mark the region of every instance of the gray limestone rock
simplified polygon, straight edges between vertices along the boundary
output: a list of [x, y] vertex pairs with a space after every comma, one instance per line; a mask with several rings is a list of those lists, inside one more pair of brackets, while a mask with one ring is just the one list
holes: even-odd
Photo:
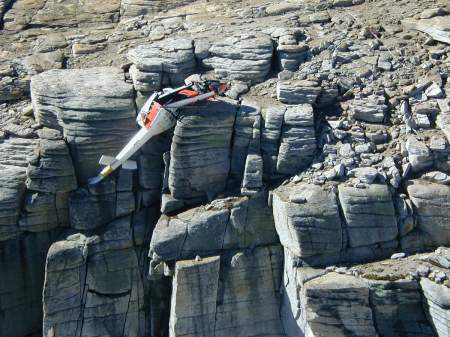
[[244, 100], [237, 112], [234, 127], [233, 141], [231, 157], [230, 176], [241, 184], [243, 194], [252, 193], [262, 187], [263, 163], [261, 155], [261, 110], [257, 104]]
[[433, 158], [431, 153], [427, 145], [420, 141], [414, 136], [410, 136], [406, 143], [406, 149], [408, 153], [408, 158], [414, 172], [418, 172], [430, 167], [433, 165]]
[[[170, 323], [170, 336], [207, 336], [212, 335], [221, 337], [230, 336], [243, 337], [255, 334], [260, 335], [266, 334], [276, 337], [284, 336], [278, 311], [279, 305], [279, 292], [282, 262], [281, 249], [277, 246], [258, 247], [249, 253], [240, 251], [196, 260], [178, 261], [176, 264], [173, 284]], [[258, 283], [258, 287], [253, 286]]]
[[444, 246], [449, 244], [449, 233], [450, 229], [448, 219], [450, 216], [449, 212], [450, 208], [450, 187], [446, 185], [438, 184], [421, 180], [409, 180], [406, 185], [408, 194], [414, 207], [414, 215], [417, 221], [417, 226], [420, 233], [420, 241], [416, 243], [423, 247], [436, 247], [442, 245]]
[[66, 143], [61, 139], [54, 140], [52, 139], [39, 139], [38, 146], [36, 153], [37, 158], [29, 163], [27, 170], [27, 188], [31, 190], [47, 193], [60, 193], [72, 191], [77, 188], [77, 183], [71, 157]]
[[435, 283], [423, 277], [420, 282], [421, 287], [425, 298], [424, 305], [428, 317], [438, 337], [446, 337], [450, 336], [450, 332], [449, 328], [450, 324], [450, 290], [446, 287]]
[[353, 104], [353, 117], [358, 120], [375, 123], [382, 123], [385, 117], [388, 108], [385, 102], [385, 98], [382, 93], [376, 93], [370, 96], [364, 97], [360, 95], [356, 95]]
[[208, 57], [202, 60], [203, 64], [213, 69], [217, 77], [233, 80], [247, 81], [253, 84], [263, 81], [270, 71], [273, 49], [273, 44], [269, 36], [262, 34], [242, 34], [215, 40], [210, 48]]
[[18, 222], [26, 189], [26, 167], [29, 161], [33, 156], [36, 146], [36, 141], [16, 138], [10, 138], [0, 141], [0, 170], [2, 174], [0, 176], [0, 241], [11, 239], [19, 234]]
[[304, 80], [283, 80], [278, 82], [277, 87], [277, 97], [280, 102], [287, 104], [314, 104], [321, 91], [321, 88], [318, 83], [314, 81]]
[[121, 16], [126, 17], [136, 17], [142, 15], [149, 15], [153, 16], [168, 8], [173, 8], [184, 5], [190, 3], [190, 1], [184, 0], [125, 0], [120, 2], [120, 12]]
[[[69, 207], [70, 223], [72, 228], [83, 230], [92, 229], [104, 225], [118, 217], [130, 214], [134, 211], [136, 207], [135, 196], [131, 190], [131, 182], [129, 188], [121, 189], [119, 184], [120, 178], [117, 184], [114, 179], [109, 179], [90, 189], [80, 188], [70, 193], [69, 202]], [[129, 175], [126, 180], [131, 181], [133, 176]]]
[[370, 297], [370, 302], [377, 331], [380, 335], [388, 337], [405, 336], [426, 336], [433, 337], [435, 335], [422, 307], [422, 296], [419, 284], [415, 281], [400, 280], [395, 282], [383, 281], [369, 281]]
[[127, 336], [141, 337], [146, 335], [146, 323], [144, 286], [139, 249], [146, 231], [140, 232], [141, 228], [145, 227], [144, 223], [131, 223], [131, 217], [124, 217], [111, 223], [102, 231], [96, 235], [88, 237], [82, 234], [75, 234], [53, 244], [49, 250], [46, 263], [46, 276], [43, 294], [44, 310], [44, 318], [43, 333], [44, 337], [82, 335], [89, 336], [112, 335], [117, 331], [126, 331]]
[[365, 189], [360, 189], [353, 187], [349, 187], [341, 184], [338, 188], [339, 192], [339, 199], [346, 222], [350, 248], [369, 245], [377, 243], [386, 242], [395, 239], [398, 233], [395, 211], [391, 194], [386, 184], [371, 184]]
[[162, 216], [156, 225], [150, 245], [151, 256], [155, 255], [163, 261], [168, 261], [192, 258], [198, 255], [210, 255], [224, 249], [240, 249], [262, 245], [272, 244], [278, 241], [273, 220], [269, 210], [266, 206], [267, 195], [264, 191], [249, 197], [218, 199], [208, 205], [188, 210], [175, 216]]
[[95, 175], [99, 168], [97, 163], [101, 155], [115, 155], [129, 139], [136, 128], [134, 119], [135, 115], [134, 97], [132, 86], [126, 83], [123, 75], [119, 69], [106, 67], [72, 70], [51, 70], [40, 74], [33, 77], [31, 83], [31, 95], [36, 118], [41, 125], [51, 128], [62, 129], [67, 140], [78, 178], [81, 184], [86, 183], [87, 179]]
[[230, 148], [234, 122], [237, 107], [233, 102], [220, 100], [208, 102], [203, 105], [184, 108], [181, 112], [181, 118], [175, 126], [170, 155], [170, 162], [168, 182], [170, 192], [174, 198], [181, 199], [204, 198], [209, 195], [213, 195], [225, 189], [230, 167]]
[[316, 141], [314, 123], [314, 116], [312, 106], [307, 104], [300, 105], [288, 105], [284, 114], [283, 126], [282, 126], [277, 159], [277, 172], [281, 174], [287, 174], [292, 175], [305, 168], [310, 164], [314, 156], [316, 149]]
[[[359, 336], [373, 337], [377, 336], [372, 311], [370, 307], [369, 296], [369, 289], [366, 283], [362, 280], [352, 276], [331, 273], [307, 281], [302, 290], [302, 296], [304, 296], [304, 302], [303, 306], [305, 307], [304, 318], [306, 325], [306, 331], [310, 332], [311, 336], [319, 337], [332, 336], [346, 336], [350, 335]], [[348, 310], [351, 306], [352, 310]]]
[[[275, 224], [280, 241], [284, 248], [289, 250], [292, 254], [303, 259], [313, 256], [320, 255], [334, 255], [339, 253], [345, 245], [343, 228], [339, 214], [337, 199], [335, 193], [329, 191], [325, 191], [322, 187], [310, 184], [300, 184], [291, 186], [287, 185], [282, 186], [275, 190], [273, 196], [273, 208]], [[300, 204], [294, 201], [291, 201], [293, 196], [298, 197], [303, 197], [305, 202]]]
[[151, 44], [144, 44], [130, 50], [127, 55], [128, 59], [134, 64], [130, 69], [130, 73], [136, 90], [143, 92], [158, 90], [167, 85], [176, 86], [183, 83], [184, 79], [195, 72], [196, 64], [192, 40], [181, 38], [177, 39], [171, 39], [165, 40]]
[[275, 175], [276, 171], [279, 141], [282, 132], [282, 128], [286, 107], [282, 105], [278, 105], [269, 107], [263, 110], [265, 118], [261, 136], [261, 151], [263, 159], [263, 163], [264, 173], [269, 176]]

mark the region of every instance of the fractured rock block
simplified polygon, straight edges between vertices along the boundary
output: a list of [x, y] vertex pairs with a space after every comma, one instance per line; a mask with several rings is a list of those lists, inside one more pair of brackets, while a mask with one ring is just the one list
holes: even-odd
[[414, 136], [410, 136], [406, 143], [406, 149], [408, 153], [408, 158], [412, 168], [413, 172], [418, 172], [428, 168], [433, 165], [433, 159], [432, 154], [427, 145], [420, 141]]
[[41, 333], [42, 329], [42, 288], [44, 283], [45, 273], [45, 265], [46, 255], [49, 247], [60, 235], [60, 231], [48, 231], [39, 233], [27, 233], [11, 240], [4, 241], [0, 242], [0, 249], [1, 253], [0, 262], [0, 276], [1, 280], [0, 291], [0, 310], [2, 314], [0, 317], [0, 336], [28, 336]]
[[321, 88], [318, 83], [314, 81], [304, 80], [282, 80], [277, 83], [277, 97], [280, 102], [287, 104], [314, 104], [321, 91]]
[[443, 285], [439, 285], [423, 277], [420, 282], [424, 297], [424, 306], [428, 317], [436, 333], [437, 337], [446, 337], [450, 336], [450, 332], [449, 328], [450, 324], [450, 290]]
[[204, 198], [208, 195], [213, 195], [225, 189], [230, 167], [230, 148], [234, 121], [237, 108], [235, 104], [229, 101], [219, 100], [204, 103], [206, 105], [187, 107], [181, 110], [181, 118], [175, 126], [171, 147], [168, 183], [170, 192], [174, 198], [181, 199]]
[[337, 336], [342, 337], [350, 335], [358, 336], [373, 337], [378, 336], [375, 327], [369, 301], [369, 289], [367, 285], [364, 281], [352, 276], [342, 275], [334, 273], [329, 274], [313, 279], [305, 284], [302, 290], [304, 298], [305, 315], [305, 319], [307, 326], [307, 330], [311, 331], [310, 335], [316, 337]]
[[27, 188], [36, 191], [47, 193], [62, 193], [74, 190], [77, 186], [75, 172], [70, 154], [65, 142], [61, 139], [57, 140], [40, 139], [37, 151], [37, 158], [30, 163], [27, 169]]
[[281, 136], [284, 117], [284, 114], [287, 108], [281, 105], [276, 106], [272, 106], [264, 109], [265, 117], [261, 140], [261, 149], [263, 160], [264, 173], [270, 176], [276, 173], [276, 168], [278, 152], [279, 140]]
[[[46, 265], [46, 276], [43, 294], [44, 310], [43, 334], [45, 337], [82, 335], [87, 336], [112, 335], [117, 331], [121, 331], [128, 336], [137, 337], [145, 336], [144, 290], [138, 251], [134, 244], [143, 245], [137, 229], [140, 225], [131, 223], [131, 217], [124, 217], [109, 224], [100, 234], [89, 237], [79, 234], [75, 234], [62, 241], [57, 242], [52, 245], [48, 253]], [[138, 240], [133, 239], [137, 234]]]
[[386, 184], [372, 184], [364, 189], [359, 189], [355, 187], [349, 187], [341, 184], [338, 188], [340, 201], [347, 226], [349, 245], [351, 247], [367, 246], [372, 244], [386, 242], [395, 239], [398, 233], [395, 211], [391, 194]]
[[414, 213], [417, 223], [417, 228], [420, 232], [420, 241], [419, 245], [423, 247], [430, 247], [445, 246], [450, 244], [450, 226], [448, 220], [450, 216], [450, 186], [430, 182], [422, 180], [411, 180], [406, 183], [407, 188], [407, 192], [414, 208]]
[[395, 282], [383, 281], [369, 281], [370, 297], [370, 301], [377, 330], [380, 335], [388, 337], [405, 336], [413, 337], [418, 335], [426, 337], [431, 337], [435, 336], [433, 331], [422, 307], [422, 296], [420, 287], [417, 281], [413, 280], [400, 280]]
[[251, 335], [268, 335], [278, 337], [284, 336], [279, 315], [279, 291], [282, 261], [281, 249], [277, 246], [258, 247], [250, 252], [231, 252], [220, 255], [196, 260], [178, 261], [175, 266], [172, 296], [170, 324], [170, 336], [216, 336], [221, 337], [230, 336], [243, 337]]
[[271, 211], [266, 205], [267, 193], [261, 192], [249, 197], [217, 199], [207, 206], [201, 206], [178, 214], [172, 217], [162, 216], [156, 225], [150, 245], [150, 256], [155, 255], [159, 260], [167, 261], [192, 258], [198, 255], [210, 255], [224, 249], [241, 249], [261, 245], [273, 244], [278, 240], [276, 234]]
[[175, 86], [183, 83], [184, 79], [195, 72], [196, 63], [193, 48], [193, 40], [179, 38], [181, 39], [170, 39], [151, 44], [140, 45], [129, 51], [127, 57], [134, 65], [130, 68], [130, 72], [136, 91], [146, 92], [158, 90], [167, 85]]
[[125, 144], [136, 129], [135, 122], [135, 112], [133, 87], [125, 82], [123, 73], [118, 69], [110, 67], [63, 70], [51, 70], [32, 77], [31, 85], [31, 94], [36, 118], [40, 124], [49, 128], [62, 129], [69, 146], [73, 161], [79, 181], [83, 184], [98, 172], [98, 161], [101, 155], [115, 155]]
[[301, 184], [292, 186], [286, 185], [280, 187], [274, 191], [273, 200], [273, 209], [276, 228], [282, 245], [296, 256], [305, 259], [311, 256], [320, 255], [332, 255], [337, 254], [344, 248], [345, 244], [343, 229], [339, 213], [336, 195], [330, 191], [326, 191], [319, 186], [308, 184]]
[[209, 56], [201, 61], [207, 66], [213, 68], [217, 77], [232, 80], [248, 81], [254, 84], [263, 81], [270, 71], [273, 49], [273, 44], [269, 36], [262, 34], [257, 35], [243, 34], [227, 37], [224, 39], [217, 39], [209, 49]]
[[278, 151], [277, 166], [277, 173], [292, 175], [305, 168], [309, 165], [313, 158], [316, 150], [316, 143], [314, 123], [314, 116], [312, 106], [307, 104], [293, 105], [286, 106]]
[[33, 156], [36, 146], [36, 141], [31, 139], [10, 138], [0, 141], [0, 170], [2, 174], [0, 176], [0, 241], [7, 240], [17, 236], [19, 232], [18, 222], [24, 196], [26, 189], [26, 167], [29, 161]]
[[260, 153], [261, 143], [261, 111], [258, 105], [254, 103], [243, 100], [237, 113], [234, 126], [233, 143], [232, 148], [230, 173], [235, 180], [242, 181], [242, 194], [253, 193], [252, 191], [256, 191], [262, 187], [263, 161]]
[[372, 95], [365, 97], [356, 94], [353, 103], [353, 117], [358, 120], [367, 122], [376, 123], [382, 123], [385, 117], [388, 108], [385, 102], [385, 98], [382, 92], [380, 93], [375, 93]]
[[215, 256], [196, 261], [197, 260], [180, 261], [176, 262], [172, 293], [172, 299], [169, 327], [170, 337], [185, 336], [191, 337], [198, 336], [214, 336], [214, 332], [216, 315], [216, 305], [219, 280], [220, 256]]

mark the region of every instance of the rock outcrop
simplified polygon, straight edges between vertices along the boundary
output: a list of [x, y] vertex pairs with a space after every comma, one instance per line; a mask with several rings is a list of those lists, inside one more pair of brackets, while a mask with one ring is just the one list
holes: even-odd
[[[448, 1], [335, 0], [262, 2], [258, 1], [114, 0], [110, 1], [0, 0], [0, 135], [0, 337], [130, 336], [137, 337], [217, 336], [328, 337], [332, 336], [415, 337], [449, 337], [450, 237], [448, 222], [450, 193], [450, 72], [446, 30], [450, 9]], [[151, 139], [131, 159], [137, 162], [137, 170], [119, 170], [96, 186], [88, 184], [88, 179], [98, 173], [100, 155], [115, 155], [137, 130], [135, 117], [145, 100], [155, 91], [182, 86], [186, 77], [196, 72], [204, 78], [226, 80], [232, 87], [224, 95], [180, 109], [175, 127]]]
[[122, 73], [116, 68], [92, 68], [83, 70], [52, 70], [33, 77], [31, 84], [31, 93], [36, 119], [41, 125], [55, 129], [62, 129], [70, 149], [78, 180], [83, 184], [87, 182], [88, 178], [94, 176], [98, 169], [97, 163], [101, 155], [115, 155], [126, 143], [132, 133], [136, 128], [134, 119], [136, 114], [132, 86], [126, 83]]

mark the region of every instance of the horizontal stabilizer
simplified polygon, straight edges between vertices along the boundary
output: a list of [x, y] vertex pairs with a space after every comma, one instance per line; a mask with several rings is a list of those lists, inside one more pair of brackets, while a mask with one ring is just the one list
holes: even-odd
[[137, 169], [137, 165], [136, 161], [129, 160], [125, 161], [122, 165], [122, 168], [128, 170], [135, 170]]
[[103, 155], [102, 155], [99, 161], [99, 164], [107, 166], [108, 165], [110, 165], [114, 162], [115, 158], [111, 156]]
[[[118, 161], [118, 159], [114, 157], [105, 155], [102, 155], [99, 161], [99, 164], [106, 166], [111, 165], [116, 162]], [[137, 168], [137, 164], [136, 162], [131, 160], [128, 160], [121, 164], [122, 168], [124, 169], [131, 170], [136, 170]], [[119, 166], [120, 166], [119, 164], [118, 166], [114, 166], [114, 169]]]

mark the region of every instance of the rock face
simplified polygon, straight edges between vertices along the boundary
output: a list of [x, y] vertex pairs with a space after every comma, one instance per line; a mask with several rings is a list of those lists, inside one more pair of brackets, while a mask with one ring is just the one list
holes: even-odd
[[46, 277], [43, 296], [44, 304], [44, 320], [43, 335], [47, 337], [53, 336], [96, 335], [106, 335], [125, 330], [129, 336], [146, 336], [146, 327], [143, 278], [141, 266], [144, 262], [141, 255], [139, 246], [142, 245], [146, 231], [144, 222], [139, 222], [139, 217], [132, 223], [131, 217], [126, 217], [109, 224], [106, 230], [98, 235], [87, 237], [81, 234], [70, 235], [66, 240], [54, 243], [49, 250], [46, 263]]
[[102, 1], [99, 3], [90, 2], [78, 3], [62, 3], [55, 1], [36, 0], [38, 1], [19, 2], [15, 2], [10, 10], [4, 16], [4, 28], [8, 30], [21, 30], [30, 25], [48, 27], [71, 26], [75, 26], [80, 23], [97, 23], [101, 22], [106, 23], [114, 21], [119, 11], [120, 5], [120, 1], [116, 0], [110, 1]]
[[411, 242], [405, 241], [405, 245], [410, 245], [417, 248], [431, 247], [449, 244], [449, 239], [448, 210], [450, 187], [445, 185], [433, 183], [421, 180], [410, 180], [407, 185], [408, 194], [414, 207], [417, 226], [415, 232], [410, 235]]
[[197, 198], [204, 199], [209, 195], [215, 195], [225, 189], [230, 167], [230, 145], [237, 106], [231, 102], [218, 101], [209, 103], [199, 107], [187, 107], [181, 112], [183, 117], [175, 126], [170, 155], [170, 162], [168, 174], [168, 188], [173, 197], [179, 199], [188, 199]]
[[[398, 232], [396, 216], [393, 201], [386, 185], [376, 184], [371, 185], [366, 189], [360, 189], [339, 185], [337, 193], [312, 184], [283, 185], [274, 191], [273, 204], [275, 225], [282, 244], [290, 253], [312, 265], [320, 265], [346, 261], [367, 261], [372, 259], [374, 255], [388, 256], [398, 244], [396, 240]], [[370, 213], [367, 204], [371, 204]], [[343, 209], [341, 217], [339, 208]]]
[[[231, 337], [360, 337], [449, 337], [450, 235], [448, 228], [450, 188], [450, 87], [449, 48], [445, 44], [450, 7], [447, 0], [413, 1], [365, 0], [276, 1], [94, 0], [0, 0], [0, 23], [4, 29], [0, 35], [0, 337], [169, 337]], [[115, 155], [136, 131], [135, 114], [153, 91], [177, 87], [191, 74], [230, 81], [230, 91], [182, 109], [175, 127], [149, 141], [134, 156], [136, 171], [120, 170], [94, 187], [86, 181], [99, 171], [99, 155]]]
[[171, 39], [162, 42], [140, 45], [128, 52], [128, 58], [133, 64], [130, 69], [130, 74], [132, 78], [135, 89], [141, 92], [149, 92], [155, 90], [159, 90], [164, 87], [170, 86], [174, 87], [183, 83], [184, 79], [194, 72], [196, 65], [193, 46], [193, 41], [189, 39]]
[[427, 310], [430, 321], [438, 337], [445, 337], [449, 336], [450, 306], [450, 292], [448, 288], [437, 284], [427, 279], [423, 279], [420, 283], [423, 290], [425, 306]]
[[135, 129], [135, 110], [132, 86], [124, 82], [123, 74], [116, 68], [91, 68], [83, 70], [53, 70], [34, 76], [31, 82], [31, 94], [36, 118], [41, 125], [51, 128], [62, 129], [69, 146], [76, 171], [78, 179], [82, 184], [86, 183], [88, 178], [94, 176], [98, 169], [98, 161], [101, 155], [114, 155], [121, 149]]
[[[386, 242], [395, 239], [398, 232], [394, 207], [391, 195], [386, 185], [378, 184], [374, 184], [365, 189], [360, 189], [352, 187], [339, 186], [339, 198], [347, 226], [349, 245], [351, 247], [365, 246], [377, 243]], [[370, 211], [366, 210], [370, 204]]]
[[[284, 336], [278, 311], [279, 303], [278, 291], [282, 257], [280, 248], [276, 246], [256, 248], [253, 252], [239, 252], [197, 260], [178, 261], [175, 266], [170, 324], [170, 336], [244, 336], [251, 334], [269, 334], [273, 336]], [[259, 286], [254, 288], [255, 281]]]
[[[400, 280], [396, 281], [374, 281], [349, 275], [343, 275], [323, 270], [304, 267], [300, 268], [293, 268], [286, 265], [284, 277], [284, 297], [281, 311], [286, 335], [294, 337], [299, 335], [312, 336], [346, 336], [350, 335], [365, 336], [414, 336], [418, 334], [425, 336], [435, 336], [431, 325], [426, 318], [427, 311], [422, 309], [421, 304], [422, 300], [421, 289], [417, 281]], [[286, 263], [292, 262], [288, 255]], [[355, 310], [348, 311], [349, 306]]]
[[154, 255], [154, 259], [167, 261], [194, 258], [197, 254], [210, 255], [222, 250], [237, 249], [242, 249], [254, 246], [261, 246], [276, 243], [277, 238], [271, 213], [266, 208], [267, 193], [262, 192], [249, 197], [218, 199], [207, 206], [203, 206], [189, 210], [172, 217], [168, 216], [162, 216], [156, 225], [150, 247], [150, 254]]
[[215, 41], [208, 50], [207, 57], [201, 58], [203, 63], [207, 66], [213, 68], [217, 77], [235, 80], [247, 81], [253, 83], [262, 82], [268, 74], [270, 70], [273, 50], [273, 44], [269, 36], [265, 35], [260, 35], [242, 34]]
[[172, 0], [168, 1], [158, 0], [126, 0], [120, 2], [120, 12], [121, 16], [128, 17], [135, 17], [141, 15], [155, 15], [169, 8], [173, 8], [184, 5], [190, 3], [190, 1], [182, 0]]
[[[0, 294], [0, 308], [2, 315], [0, 318], [0, 336], [26, 336], [32, 334], [40, 335], [42, 330], [42, 286], [44, 282], [45, 272], [45, 261], [48, 250], [52, 242], [56, 240], [58, 236], [59, 232], [42, 232], [38, 233], [28, 233], [18, 238], [1, 242], [0, 248], [1, 252], [0, 263], [0, 276], [2, 280]], [[23, 321], [23, 317], [28, 318]]]

